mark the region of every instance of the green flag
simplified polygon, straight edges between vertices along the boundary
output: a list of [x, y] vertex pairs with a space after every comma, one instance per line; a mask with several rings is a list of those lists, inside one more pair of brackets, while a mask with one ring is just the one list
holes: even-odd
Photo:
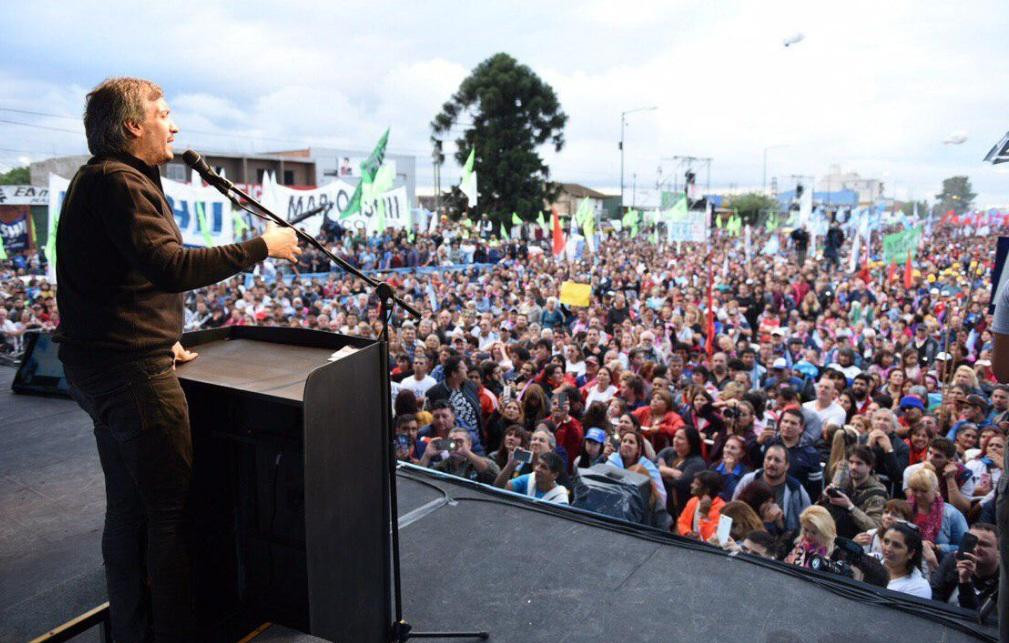
[[594, 218], [594, 209], [591, 200], [587, 197], [580, 202], [575, 214], [575, 223], [580, 226], [584, 226], [587, 219]]
[[194, 202], [194, 208], [196, 212], [198, 224], [206, 247], [213, 247], [213, 241], [207, 220], [204, 202]]
[[346, 208], [340, 215], [339, 219], [345, 219], [361, 211], [363, 193], [366, 185], [373, 183], [378, 172], [382, 165], [389, 134], [389, 128], [385, 132], [368, 158], [360, 164], [361, 178]]
[[722, 229], [723, 225], [721, 214], [717, 214], [716, 217], [715, 222], [716, 228], [721, 229]]
[[640, 212], [635, 209], [629, 209], [622, 218], [622, 227], [629, 228], [632, 236], [637, 236], [640, 222], [641, 219]]
[[0, 235], [0, 261], [8, 260], [8, 256], [5, 249], [2, 235]]
[[502, 222], [500, 225], [500, 231], [502, 239], [506, 240], [510, 240], [510, 236], [506, 224]]
[[521, 219], [517, 213], [513, 212], [512, 217], [512, 224], [515, 225], [521, 225], [525, 222]]
[[233, 217], [233, 223], [234, 235], [236, 239], [240, 239], [242, 235], [248, 228], [242, 213], [233, 212], [232, 219]]
[[413, 243], [415, 240], [415, 233], [413, 225], [412, 225], [408, 228], [407, 237], [409, 243]]
[[474, 169], [475, 155], [475, 147], [470, 150], [469, 155], [463, 169], [463, 173], [459, 189], [467, 198], [469, 208], [477, 204], [477, 176]]

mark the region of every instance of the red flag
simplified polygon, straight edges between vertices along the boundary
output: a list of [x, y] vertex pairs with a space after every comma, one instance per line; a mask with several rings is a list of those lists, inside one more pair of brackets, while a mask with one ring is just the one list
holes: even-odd
[[888, 284], [894, 280], [896, 275], [897, 265], [896, 263], [890, 263], [887, 269], [887, 278], [886, 280]]
[[563, 254], [566, 245], [558, 213], [555, 207], [552, 210], [552, 222], [553, 228], [552, 237], [552, 245], [553, 255], [557, 257]]
[[905, 265], [904, 276], [904, 285], [906, 289], [912, 288], [913, 284], [913, 269], [912, 262], [911, 253], [908, 253], [907, 260]]
[[705, 350], [709, 359], [713, 355], [715, 342], [715, 330], [713, 304], [712, 285], [712, 275], [711, 266], [709, 261], [708, 269], [707, 290], [706, 334]]

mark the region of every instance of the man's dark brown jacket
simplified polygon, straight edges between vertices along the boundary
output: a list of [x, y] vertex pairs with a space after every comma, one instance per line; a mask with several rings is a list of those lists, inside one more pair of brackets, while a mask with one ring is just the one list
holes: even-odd
[[182, 292], [214, 284], [267, 258], [267, 247], [262, 238], [211, 248], [186, 248], [165, 196], [158, 170], [129, 155], [94, 157], [78, 171], [69, 186], [61, 210], [56, 239], [57, 279], [57, 299], [61, 321], [53, 338], [62, 344], [61, 358], [73, 361], [130, 359], [168, 352], [181, 335], [184, 317]]

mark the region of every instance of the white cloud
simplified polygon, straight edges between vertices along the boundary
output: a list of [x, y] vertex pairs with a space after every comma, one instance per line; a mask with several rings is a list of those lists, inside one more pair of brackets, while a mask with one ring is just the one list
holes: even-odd
[[[769, 3], [636, 2], [486, 3], [464, 7], [438, 1], [422, 8], [399, 2], [355, 2], [327, 8], [312, 2], [232, 4], [186, 0], [168, 7], [109, 2], [85, 7], [49, 2], [0, 9], [7, 32], [0, 51], [1, 106], [78, 116], [86, 89], [110, 74], [127, 73], [155, 78], [165, 86], [187, 142], [217, 149], [265, 150], [309, 144], [370, 148], [386, 126], [392, 126], [390, 149], [417, 154], [421, 183], [429, 176], [429, 122], [472, 67], [496, 51], [508, 51], [554, 86], [569, 119], [565, 148], [559, 155], [543, 149], [556, 180], [577, 180], [599, 187], [619, 184], [620, 111], [655, 104], [660, 111], [628, 116], [624, 184], [655, 185], [659, 164], [667, 177], [676, 167], [662, 158], [678, 154], [714, 157], [711, 181], [714, 186], [760, 185], [764, 146], [790, 144], [768, 153], [768, 175], [823, 174], [833, 162], [865, 175], [881, 176], [902, 194], [932, 196], [946, 175], [969, 174], [984, 202], [1009, 202], [1004, 174], [979, 160], [1009, 125], [1003, 116], [1009, 90], [1000, 80], [1009, 75], [1009, 61], [1000, 55], [1009, 18], [998, 0], [965, 4], [850, 2], [840, 5], [793, 1]], [[41, 154], [83, 149], [76, 135], [0, 124], [3, 147]], [[35, 124], [79, 130], [79, 121], [25, 117]], [[972, 132], [965, 145], [944, 146], [941, 141], [955, 129]], [[805, 40], [785, 49], [781, 39], [798, 31]], [[241, 134], [232, 139], [207, 132]]]

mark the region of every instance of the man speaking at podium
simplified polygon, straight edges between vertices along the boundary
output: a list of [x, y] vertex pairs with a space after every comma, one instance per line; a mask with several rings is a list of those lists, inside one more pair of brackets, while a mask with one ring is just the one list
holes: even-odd
[[271, 256], [295, 262], [300, 251], [293, 229], [269, 228], [262, 236], [239, 244], [197, 249], [186, 248], [162, 188], [158, 166], [171, 160], [175, 127], [160, 87], [146, 80], [113, 77], [88, 93], [84, 122], [91, 158], [75, 175], [68, 188], [59, 219], [56, 246], [60, 324], [54, 334], [73, 398], [92, 418], [106, 486], [107, 505], [102, 544], [114, 641], [191, 641], [195, 639], [186, 526], [192, 455], [187, 401], [174, 372], [175, 363], [196, 358], [178, 343], [183, 326], [183, 291], [214, 284]]

